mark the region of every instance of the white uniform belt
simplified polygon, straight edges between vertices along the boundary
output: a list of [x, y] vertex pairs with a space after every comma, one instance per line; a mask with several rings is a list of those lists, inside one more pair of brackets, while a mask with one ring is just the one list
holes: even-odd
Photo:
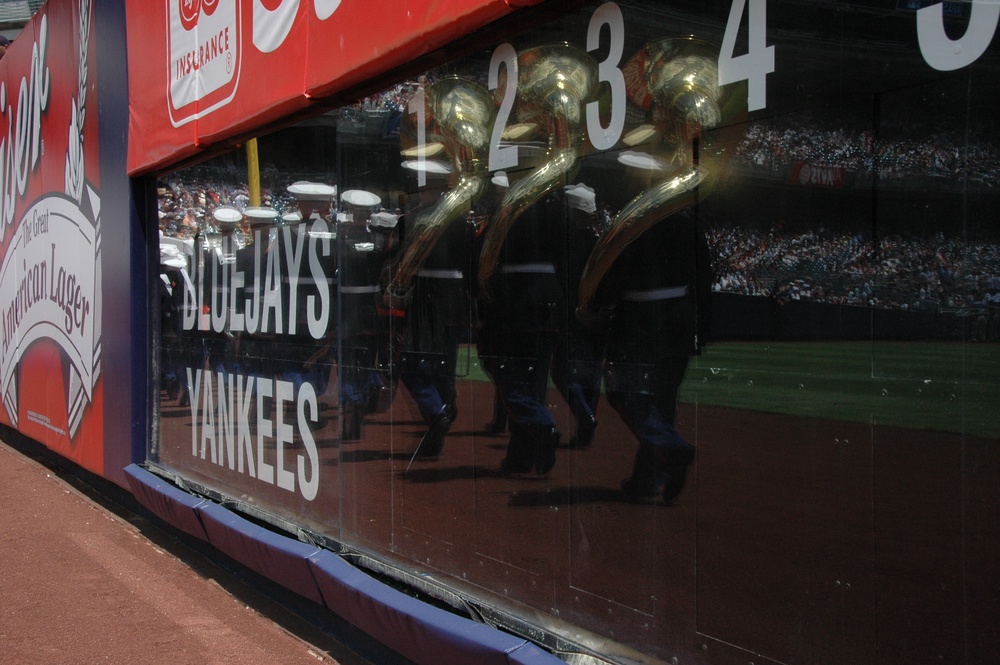
[[689, 291], [688, 286], [681, 286], [677, 287], [670, 287], [658, 289], [626, 291], [621, 296], [623, 300], [635, 302], [644, 302], [655, 301], [679, 298], [686, 296]]
[[442, 279], [462, 279], [464, 276], [462, 270], [436, 269], [425, 269], [421, 268], [416, 274], [420, 277]]
[[376, 285], [372, 285], [368, 286], [342, 286], [339, 292], [347, 294], [355, 294], [378, 293], [380, 290], [380, 286]]
[[551, 274], [555, 274], [556, 270], [554, 265], [550, 263], [527, 263], [523, 264], [507, 264], [502, 266], [501, 273], [505, 274], [516, 273], [528, 273]]

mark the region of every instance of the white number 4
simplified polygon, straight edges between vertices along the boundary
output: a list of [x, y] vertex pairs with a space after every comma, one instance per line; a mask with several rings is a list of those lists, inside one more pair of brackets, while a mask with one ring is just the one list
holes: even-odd
[[774, 47], [766, 44], [766, 0], [749, 0], [749, 26], [747, 46], [747, 53], [734, 57], [737, 36], [748, 0], [733, 0], [720, 52], [718, 66], [719, 84], [724, 85], [746, 80], [748, 84], [748, 110], [752, 111], [766, 108], [766, 76], [775, 71], [774, 56]]

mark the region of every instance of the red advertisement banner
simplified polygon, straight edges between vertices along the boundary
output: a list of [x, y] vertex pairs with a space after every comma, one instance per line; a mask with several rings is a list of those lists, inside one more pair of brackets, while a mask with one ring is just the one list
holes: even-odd
[[204, 147], [248, 132], [308, 106], [317, 98], [327, 97], [404, 64], [513, 11], [512, 7], [536, 4], [530, 0], [442, 0], [432, 3], [415, 0], [162, 0], [155, 11], [147, 4], [127, 4], [130, 118], [128, 166], [130, 175], [139, 175], [191, 157]]
[[101, 194], [98, 134], [96, 45], [92, 0], [52, 0], [39, 11], [11, 45], [0, 63], [0, 310], [0, 391], [2, 420], [82, 466], [99, 473], [103, 472], [103, 443]]
[[844, 167], [831, 165], [801, 162], [794, 162], [791, 167], [789, 178], [789, 184], [811, 187], [840, 188], [846, 186], [848, 179], [848, 172]]

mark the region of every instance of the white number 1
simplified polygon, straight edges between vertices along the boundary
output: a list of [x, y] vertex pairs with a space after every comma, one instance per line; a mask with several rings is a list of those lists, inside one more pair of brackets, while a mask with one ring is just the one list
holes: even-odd
[[407, 109], [409, 113], [415, 113], [417, 117], [417, 139], [418, 187], [425, 187], [427, 178], [425, 165], [426, 161], [426, 109], [425, 92], [421, 87], [414, 95], [409, 102]]
[[738, 56], [734, 56], [736, 41], [745, 8], [748, 0], [733, 0], [720, 52], [718, 66], [719, 84], [724, 85], [744, 80], [748, 81], [748, 111], [758, 110], [766, 107], [766, 75], [774, 72], [774, 46], [766, 45], [766, 0], [749, 0], [749, 12], [748, 53]]

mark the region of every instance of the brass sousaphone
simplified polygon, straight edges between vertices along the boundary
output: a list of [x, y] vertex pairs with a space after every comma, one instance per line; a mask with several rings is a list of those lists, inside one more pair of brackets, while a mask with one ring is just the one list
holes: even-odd
[[[486, 158], [489, 142], [489, 132], [495, 112], [493, 100], [487, 90], [475, 82], [455, 77], [450, 77], [433, 83], [425, 92], [426, 118], [426, 144], [403, 152], [409, 155], [426, 157], [427, 153], [442, 152], [449, 158], [453, 172], [458, 178], [457, 183], [432, 207], [419, 213], [412, 227], [406, 230], [406, 240], [398, 259], [383, 278], [384, 298], [391, 306], [404, 305], [410, 291], [413, 278], [449, 225], [466, 214], [482, 191], [486, 180]], [[404, 127], [404, 133], [412, 133], [413, 129]]]
[[486, 228], [480, 260], [479, 280], [482, 293], [489, 297], [491, 280], [497, 268], [498, 257], [510, 228], [525, 211], [560, 184], [571, 178], [578, 163], [584, 144], [583, 115], [584, 107], [597, 89], [597, 64], [589, 55], [568, 44], [555, 44], [527, 50], [517, 55], [517, 116], [520, 121], [535, 121], [547, 128], [548, 147], [543, 163], [524, 178], [512, 184], [501, 202], [495, 215]]
[[652, 123], [635, 128], [623, 138], [624, 145], [643, 144], [651, 163], [659, 164], [659, 178], [622, 208], [602, 234], [590, 255], [581, 277], [577, 315], [585, 319], [594, 317], [593, 300], [601, 281], [625, 248], [653, 226], [673, 214], [692, 206], [707, 195], [718, 180], [742, 133], [747, 101], [745, 82], [721, 89], [718, 82], [717, 46], [693, 37], [676, 37], [650, 43], [632, 57], [627, 66], [639, 67], [645, 85], [631, 92], [632, 101], [640, 105], [645, 101], [651, 105]]

